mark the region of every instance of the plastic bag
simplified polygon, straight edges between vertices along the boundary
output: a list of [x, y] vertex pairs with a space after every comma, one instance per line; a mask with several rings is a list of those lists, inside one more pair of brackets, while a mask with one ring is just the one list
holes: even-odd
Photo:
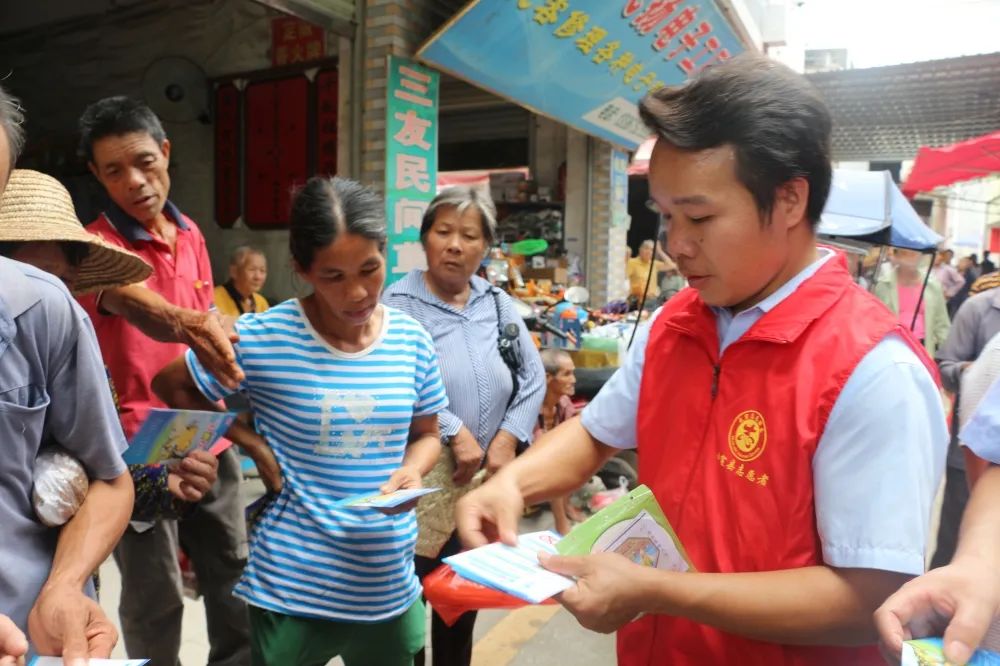
[[588, 501], [588, 507], [590, 511], [595, 513], [608, 506], [622, 497], [629, 494], [628, 479], [623, 476], [619, 476], [619, 487], [594, 493]]
[[36, 458], [34, 471], [33, 506], [40, 521], [48, 527], [57, 527], [65, 524], [77, 513], [87, 494], [89, 487], [89, 481], [85, 470], [77, 459], [61, 448], [53, 446], [45, 449]]
[[[451, 626], [466, 612], [485, 609], [512, 609], [530, 605], [528, 602], [503, 592], [489, 588], [461, 577], [449, 565], [442, 565], [423, 578], [424, 597], [447, 625]], [[557, 603], [554, 599], [549, 599], [541, 603], [545, 605], [553, 605]]]

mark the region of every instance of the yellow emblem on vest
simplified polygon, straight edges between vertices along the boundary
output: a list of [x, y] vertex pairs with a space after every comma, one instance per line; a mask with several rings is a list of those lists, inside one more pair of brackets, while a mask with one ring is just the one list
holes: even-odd
[[754, 410], [748, 410], [739, 414], [734, 420], [729, 431], [729, 447], [734, 457], [741, 462], [750, 462], [756, 460], [763, 453], [767, 440], [767, 433], [764, 418], [760, 413]]

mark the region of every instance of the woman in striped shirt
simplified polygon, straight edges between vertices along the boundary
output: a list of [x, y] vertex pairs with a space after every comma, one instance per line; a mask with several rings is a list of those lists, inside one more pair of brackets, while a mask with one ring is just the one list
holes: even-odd
[[[436, 347], [450, 407], [440, 414], [441, 437], [448, 447], [446, 464], [454, 463], [453, 484], [465, 487], [482, 466], [491, 474], [513, 459], [518, 445], [530, 442], [545, 390], [545, 372], [531, 337], [508, 296], [474, 274], [495, 239], [495, 208], [491, 200], [472, 187], [455, 187], [444, 190], [430, 204], [423, 219], [420, 233], [428, 264], [427, 271], [415, 270], [385, 291], [383, 302], [410, 314], [429, 331]], [[471, 660], [472, 634], [476, 614], [469, 612], [450, 628], [435, 613], [431, 624], [434, 666], [468, 666]], [[520, 358], [516, 391], [511, 370], [499, 353], [498, 329], [512, 322], [517, 325]], [[458, 551], [461, 547], [454, 534], [434, 557], [417, 557], [418, 575], [426, 575], [440, 563], [440, 559]], [[454, 529], [454, 505], [435, 507], [444, 513]], [[422, 654], [416, 663], [423, 664]]]
[[[260, 435], [239, 423], [228, 432], [256, 461], [269, 488], [278, 494], [252, 531], [249, 564], [234, 593], [249, 604], [254, 666], [320, 666], [339, 655], [348, 666], [409, 666], [424, 640], [424, 612], [413, 564], [416, 523], [411, 507], [393, 515], [370, 509], [344, 508], [341, 501], [354, 495], [417, 487], [440, 455], [437, 414], [448, 405], [431, 338], [412, 317], [378, 302], [385, 276], [384, 254], [386, 239], [382, 199], [351, 180], [312, 178], [294, 200], [290, 228], [290, 246], [297, 273], [314, 288], [312, 295], [282, 303], [265, 312], [246, 314], [237, 321], [237, 361], [247, 377], [240, 388], [249, 396]], [[162, 370], [153, 385], [159, 396], [171, 406], [208, 410], [229, 392], [205, 370], [191, 353]]]

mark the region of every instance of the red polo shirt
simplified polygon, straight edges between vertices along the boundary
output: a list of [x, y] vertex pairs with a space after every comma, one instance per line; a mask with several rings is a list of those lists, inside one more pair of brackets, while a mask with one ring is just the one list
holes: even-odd
[[[148, 232], [140, 223], [113, 204], [87, 228], [109, 242], [125, 248], [137, 254], [153, 267], [153, 273], [144, 284], [174, 305], [206, 312], [212, 307], [214, 289], [209, 258], [204, 237], [193, 221], [181, 213], [173, 203], [167, 201], [163, 213], [178, 226], [176, 250], [173, 254], [168, 245]], [[98, 311], [96, 297], [89, 296], [79, 299], [93, 321], [103, 356], [120, 399], [122, 424], [127, 437], [131, 438], [139, 428], [149, 408], [166, 406], [152, 393], [151, 382], [156, 373], [184, 352], [185, 345], [154, 341], [122, 318]]]

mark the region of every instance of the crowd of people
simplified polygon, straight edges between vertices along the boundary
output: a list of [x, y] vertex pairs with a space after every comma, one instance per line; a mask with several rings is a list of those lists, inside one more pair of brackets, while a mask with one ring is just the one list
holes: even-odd
[[[214, 288], [207, 246], [197, 224], [170, 199], [170, 141], [147, 106], [120, 96], [96, 101], [80, 117], [81, 153], [111, 202], [84, 230], [65, 189], [52, 177], [15, 167], [24, 139], [18, 102], [0, 90], [0, 428], [8, 453], [0, 462], [0, 665], [33, 651], [73, 659], [108, 656], [119, 637], [95, 599], [92, 574], [112, 552], [123, 577], [119, 612], [126, 651], [157, 666], [178, 665], [183, 607], [179, 550], [190, 559], [204, 599], [212, 665], [322, 665], [339, 655], [348, 666], [424, 664], [425, 618], [420, 582], [450, 554], [496, 540], [514, 544], [525, 505], [550, 499], [560, 533], [578, 519], [567, 497], [620, 449], [638, 449], [640, 481], [650, 486], [695, 567], [686, 574], [641, 567], [616, 554], [541, 558], [542, 566], [576, 580], [558, 600], [589, 630], [618, 633], [619, 664], [872, 664], [898, 657], [903, 639], [943, 633], [950, 661], [964, 663], [1000, 607], [1000, 443], [1000, 384], [995, 384], [1000, 287], [941, 256], [925, 291], [920, 255], [899, 251], [872, 294], [856, 286], [842, 255], [817, 245], [816, 228], [830, 188], [830, 114], [806, 79], [763, 57], [744, 55], [707, 69], [682, 86], [661, 88], [641, 101], [641, 118], [658, 139], [650, 160], [650, 192], [666, 226], [665, 245], [643, 244], [628, 270], [634, 298], [660, 299], [657, 271], [682, 280], [639, 333], [621, 368], [581, 414], [574, 414], [573, 358], [563, 350], [538, 351], [508, 295], [475, 275], [496, 238], [495, 205], [476, 188], [449, 188], [430, 202], [419, 230], [428, 265], [386, 288], [386, 206], [375, 190], [347, 178], [313, 177], [294, 196], [288, 228], [292, 268], [310, 294], [271, 305], [260, 294], [268, 269], [262, 253], [244, 246], [232, 254], [227, 283]], [[249, 412], [226, 433], [236, 446], [217, 456], [200, 452], [171, 467], [127, 466], [121, 455], [152, 406], [221, 411], [235, 396]], [[46, 527], [34, 516], [31, 479], [36, 456], [54, 443], [80, 460], [91, 483], [84, 501], [63, 527]], [[476, 614], [471, 611], [450, 626], [434, 613], [431, 625], [432, 662], [438, 666], [469, 665]], [[356, 494], [418, 488], [432, 477], [443, 489], [436, 499], [372, 513], [345, 509], [340, 502]], [[240, 451], [253, 461], [267, 490], [262, 513], [247, 533], [240, 493]], [[933, 571], [924, 573], [934, 496], [946, 475], [946, 500]], [[965, 411], [948, 427], [941, 384]], [[949, 303], [977, 284], [987, 281], [949, 316]]]

